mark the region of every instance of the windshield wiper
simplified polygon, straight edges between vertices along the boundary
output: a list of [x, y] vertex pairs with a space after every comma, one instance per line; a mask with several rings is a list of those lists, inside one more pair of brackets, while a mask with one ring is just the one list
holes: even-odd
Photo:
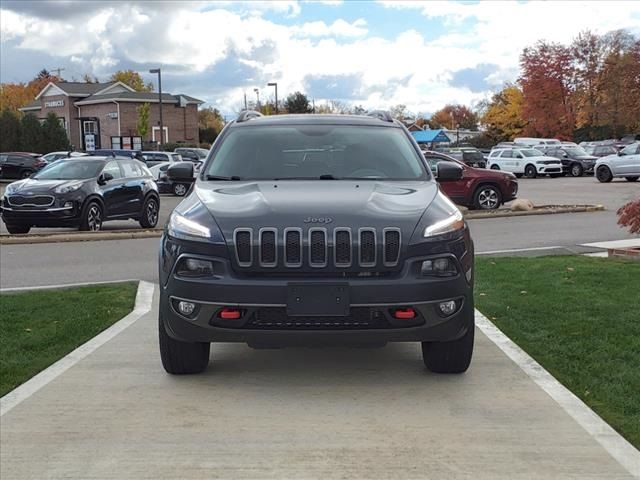
[[338, 180], [339, 178], [334, 176], [331, 174], [323, 174], [319, 176], [301, 176], [285, 177], [281, 177], [275, 178], [272, 180]]
[[204, 180], [211, 181], [240, 181], [242, 177], [236, 176], [222, 176], [206, 175]]

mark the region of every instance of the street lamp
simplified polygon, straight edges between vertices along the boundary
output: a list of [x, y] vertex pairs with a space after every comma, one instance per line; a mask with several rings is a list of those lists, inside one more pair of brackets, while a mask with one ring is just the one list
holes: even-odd
[[275, 113], [277, 116], [278, 112], [278, 86], [277, 82], [270, 82], [266, 85], [275, 87]]
[[260, 107], [259, 94], [259, 90], [258, 88], [254, 88], [254, 92], [256, 93], [257, 99], [257, 108], [259, 111]]
[[162, 146], [164, 143], [163, 137], [164, 133], [163, 124], [162, 98], [161, 77], [161, 69], [159, 68], [149, 70], [149, 73], [158, 73], [158, 86], [159, 91], [158, 95], [159, 103], [160, 130], [160, 145]]

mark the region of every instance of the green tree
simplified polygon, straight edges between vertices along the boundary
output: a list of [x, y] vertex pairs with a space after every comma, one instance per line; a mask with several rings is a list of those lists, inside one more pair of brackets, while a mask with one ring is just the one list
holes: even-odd
[[42, 147], [43, 153], [60, 150], [69, 150], [71, 146], [65, 130], [56, 114], [52, 112], [50, 112], [42, 124], [42, 136], [43, 134]]
[[20, 150], [22, 151], [40, 153], [48, 153], [42, 150], [43, 144], [43, 128], [38, 118], [34, 114], [28, 113], [22, 117], [20, 128]]
[[288, 113], [310, 113], [311, 111], [310, 103], [308, 97], [304, 94], [298, 91], [286, 97], [284, 105]]
[[17, 114], [5, 107], [0, 114], [0, 151], [6, 152], [7, 151], [15, 151], [20, 150], [20, 132], [21, 128], [20, 121]]
[[487, 136], [496, 142], [505, 141], [509, 141], [521, 134], [527, 123], [523, 117], [523, 106], [524, 100], [522, 91], [518, 86], [507, 84], [502, 90], [494, 95], [488, 104], [481, 119], [481, 123], [485, 126]]
[[199, 131], [200, 142], [213, 143], [224, 126], [225, 122], [223, 117], [218, 109], [211, 107], [206, 107], [198, 111]]
[[144, 140], [148, 133], [149, 129], [150, 105], [149, 103], [144, 103], [137, 108], [138, 119], [136, 127], [138, 135], [140, 135]]
[[121, 70], [116, 72], [110, 77], [110, 81], [117, 82], [119, 81], [127, 85], [132, 88], [136, 91], [141, 92], [151, 92], [153, 89], [153, 84], [150, 82], [145, 84], [141, 76], [138, 72], [128, 69], [130, 70]]

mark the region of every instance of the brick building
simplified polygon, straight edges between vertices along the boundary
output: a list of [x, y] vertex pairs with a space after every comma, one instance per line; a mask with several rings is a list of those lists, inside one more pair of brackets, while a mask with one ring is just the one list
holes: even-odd
[[[65, 128], [71, 143], [79, 150], [89, 150], [101, 148], [141, 149], [143, 141], [160, 141], [159, 93], [147, 92], [137, 92], [121, 82], [97, 83], [59, 82], [48, 84], [36, 97], [34, 101], [20, 109], [43, 119], [52, 111], [56, 114]], [[198, 116], [198, 106], [205, 102], [183, 94], [175, 95], [163, 93], [162, 104], [164, 139], [165, 143], [185, 142], [192, 143], [199, 143]], [[146, 103], [150, 104], [149, 127], [147, 135], [142, 139], [137, 130], [138, 115], [137, 108]]]

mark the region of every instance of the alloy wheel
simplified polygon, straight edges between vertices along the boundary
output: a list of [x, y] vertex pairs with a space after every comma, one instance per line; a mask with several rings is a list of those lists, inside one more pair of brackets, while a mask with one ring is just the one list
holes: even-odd
[[186, 193], [186, 189], [185, 185], [181, 184], [178, 184], [174, 185], [174, 191], [175, 195], [180, 196], [184, 196]]
[[582, 167], [578, 164], [574, 164], [571, 168], [571, 175], [575, 177], [578, 177], [582, 175]]
[[532, 165], [528, 165], [525, 169], [525, 177], [530, 178], [535, 178], [537, 173], [536, 170], [536, 168]]
[[158, 216], [158, 206], [155, 200], [149, 200], [148, 204], [147, 205], [147, 212], [146, 212], [148, 223], [151, 225], [155, 225], [157, 224]]
[[482, 209], [493, 209], [497, 208], [499, 203], [498, 194], [493, 188], [486, 188], [481, 190], [478, 194], [478, 203]]
[[92, 205], [89, 210], [87, 214], [87, 220], [88, 230], [93, 231], [99, 231], [102, 223], [101, 214], [100, 208], [96, 205]]

